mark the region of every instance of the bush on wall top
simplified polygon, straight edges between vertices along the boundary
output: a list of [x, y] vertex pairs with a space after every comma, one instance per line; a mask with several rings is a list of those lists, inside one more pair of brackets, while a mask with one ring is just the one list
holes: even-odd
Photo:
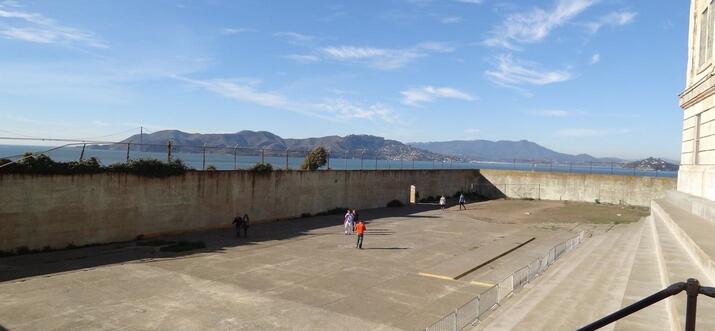
[[125, 163], [119, 163], [108, 166], [104, 166], [94, 157], [81, 161], [57, 162], [43, 154], [38, 155], [26, 154], [23, 159], [15, 163], [7, 159], [0, 159], [0, 173], [52, 175], [86, 174], [112, 172], [119, 173], [128, 173], [140, 176], [155, 177], [164, 177], [180, 175], [191, 169], [180, 160], [173, 160], [168, 163], [153, 159], [131, 160]]

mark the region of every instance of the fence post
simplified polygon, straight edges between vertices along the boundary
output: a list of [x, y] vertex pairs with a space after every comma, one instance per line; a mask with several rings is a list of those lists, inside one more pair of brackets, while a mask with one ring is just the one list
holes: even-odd
[[517, 167], [516, 166], [516, 159], [514, 159], [513, 162], [513, 168], [515, 171]]
[[172, 142], [173, 141], [169, 140], [167, 146], [167, 162], [169, 162], [170, 164], [172, 157]]
[[330, 154], [328, 151], [327, 156], [327, 169], [330, 170]]
[[360, 170], [363, 170], [363, 163], [364, 155], [364, 151], [361, 152], [360, 165]]
[[379, 169], [378, 168], [378, 157], [376, 154], [375, 159], [375, 170]]
[[387, 169], [390, 170], [391, 170], [391, 166], [389, 157], [386, 159], [387, 163]]
[[84, 155], [86, 146], [86, 144], [83, 144], [83, 145], [79, 161], [82, 162], [83, 160]]
[[290, 150], [286, 149], [285, 154], [285, 170], [288, 170], [289, 164], [289, 151]]
[[611, 175], [613, 175], [614, 171], [614, 162], [611, 162]]
[[238, 144], [236, 144], [233, 150], [234, 158], [234, 170], [237, 170], [237, 152]]
[[551, 160], [550, 163], [550, 172], [553, 172], [553, 160]]
[[261, 149], [261, 164], [265, 164], [265, 149]]
[[415, 160], [413, 157], [412, 162], [412, 169], [415, 169]]
[[454, 160], [450, 159], [450, 169], [454, 168], [453, 167], [453, 161]]
[[206, 144], [204, 144], [203, 147], [203, 155], [202, 170], [205, 170], [206, 168]]
[[435, 159], [433, 159], [433, 169], [437, 168], [435, 166]]
[[347, 156], [348, 152], [346, 151], [344, 156], [345, 158], [345, 170], [347, 170], [348, 166], [348, 161]]
[[130, 156], [130, 151], [131, 141], [127, 143], [127, 149], [126, 158], [126, 162], [129, 162]]
[[400, 163], [400, 168], [402, 171], [403, 167], [404, 157], [403, 159], [401, 156]]

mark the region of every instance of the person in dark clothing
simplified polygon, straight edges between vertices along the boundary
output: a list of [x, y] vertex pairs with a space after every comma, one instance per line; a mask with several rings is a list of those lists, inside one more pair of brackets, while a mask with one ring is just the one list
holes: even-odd
[[243, 218], [237, 215], [234, 219], [232, 223], [233, 224], [235, 225], [235, 236], [238, 238], [240, 238], [240, 232], [242, 227], [244, 227], [244, 222]]
[[246, 214], [244, 214], [243, 219], [242, 225], [244, 233], [244, 236], [247, 237], [247, 232], [250, 225], [249, 218], [250, 217]]
[[355, 209], [352, 210], [353, 218], [353, 227], [352, 231], [355, 232], [355, 226], [357, 225], [359, 218], [360, 220], [359, 216], [358, 211]]
[[464, 210], [468, 210], [467, 209], [465, 205], [465, 201], [466, 203], [465, 197], [463, 193], [460, 193], [459, 200], [459, 210], [463, 210], [461, 209], [464, 208]]

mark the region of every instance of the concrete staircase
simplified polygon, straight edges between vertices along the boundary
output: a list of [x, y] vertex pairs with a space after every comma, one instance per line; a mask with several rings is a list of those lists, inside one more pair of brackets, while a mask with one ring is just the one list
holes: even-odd
[[[558, 261], [542, 276], [538, 278], [483, 321], [474, 329], [481, 330], [573, 330], [635, 302], [672, 284], [692, 277], [699, 279], [703, 286], [715, 286], [715, 203], [676, 192], [668, 192], [665, 198], [652, 201], [651, 216], [635, 224], [619, 225], [606, 232], [596, 233], [579, 248]], [[636, 313], [609, 326], [603, 330], [683, 330], [686, 298], [685, 292]], [[698, 297], [697, 330], [715, 330], [715, 300], [702, 295]]]

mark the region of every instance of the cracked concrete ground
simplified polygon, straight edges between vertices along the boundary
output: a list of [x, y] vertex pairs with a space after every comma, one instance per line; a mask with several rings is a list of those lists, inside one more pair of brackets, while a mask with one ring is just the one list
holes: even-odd
[[[576, 230], [603, 227], [599, 225], [558, 223], [550, 224], [500, 224], [498, 215], [489, 214], [490, 223], [479, 220], [479, 212], [441, 211], [429, 204], [394, 209], [388, 208], [361, 211], [368, 227], [363, 250], [355, 250], [355, 237], [342, 234], [342, 215], [333, 215], [254, 225], [248, 238], [234, 239], [231, 228], [188, 234], [168, 239], [200, 240], [206, 243], [207, 248], [181, 253], [165, 253], [152, 246], [139, 246], [135, 242], [111, 244], [85, 248], [4, 258], [0, 259], [0, 330], [198, 330], [415, 330], [422, 329], [488, 288], [468, 282], [472, 280], [495, 280], [522, 266], [533, 256], [541, 256], [553, 244], [573, 235]], [[419, 276], [419, 272], [453, 257], [511, 236], [530, 234], [537, 240], [458, 281]]]

